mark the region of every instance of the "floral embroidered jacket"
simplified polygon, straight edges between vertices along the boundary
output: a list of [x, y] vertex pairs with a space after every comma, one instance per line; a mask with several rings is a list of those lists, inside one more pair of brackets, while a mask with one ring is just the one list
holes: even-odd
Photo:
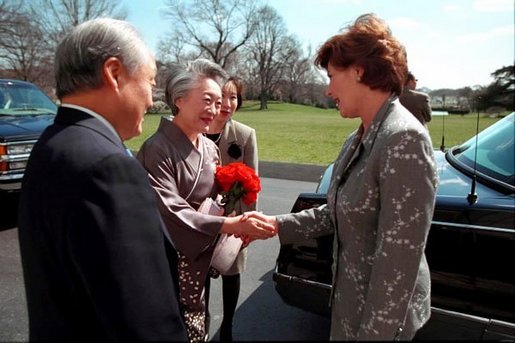
[[433, 212], [437, 176], [431, 140], [426, 130], [417, 119], [400, 104], [397, 97], [390, 97], [377, 114], [368, 131], [360, 142], [363, 126], [354, 132], [345, 143], [335, 163], [326, 205], [298, 213], [278, 216], [280, 239], [282, 243], [290, 243], [316, 237], [331, 232], [335, 232], [333, 273], [331, 335], [331, 340], [374, 340], [411, 339], [419, 328], [430, 318], [430, 276], [424, 250]]

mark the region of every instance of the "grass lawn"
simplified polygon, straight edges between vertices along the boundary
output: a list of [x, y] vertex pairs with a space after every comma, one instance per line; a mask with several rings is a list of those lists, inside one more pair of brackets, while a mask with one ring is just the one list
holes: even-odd
[[[322, 165], [326, 165], [332, 162], [337, 156], [346, 137], [360, 125], [360, 119], [342, 119], [336, 109], [326, 110], [308, 106], [274, 102], [270, 102], [266, 111], [259, 111], [259, 103], [248, 100], [233, 118], [256, 129], [259, 153], [259, 160], [266, 161], [289, 162]], [[439, 149], [441, 145], [443, 128], [445, 125], [445, 144], [447, 148], [461, 143], [474, 135], [476, 130], [476, 114], [435, 116], [429, 124], [429, 129], [434, 148]], [[133, 150], [138, 150], [145, 139], [155, 132], [159, 123], [161, 115], [147, 114], [145, 118], [143, 134], [126, 142], [127, 146]], [[480, 114], [479, 127], [481, 131], [499, 119]]]

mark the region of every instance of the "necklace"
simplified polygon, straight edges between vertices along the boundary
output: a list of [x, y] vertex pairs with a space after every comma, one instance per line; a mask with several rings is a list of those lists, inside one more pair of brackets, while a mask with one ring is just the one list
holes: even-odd
[[218, 145], [219, 141], [221, 140], [222, 134], [221, 132], [217, 134], [218, 136], [214, 142]]
[[211, 140], [217, 145], [218, 145], [219, 141], [220, 141], [222, 136], [222, 132], [218, 133], [210, 134], [205, 134], [205, 136]]
[[218, 146], [219, 141], [220, 141], [222, 136], [225, 129], [225, 124], [224, 124], [221, 129], [218, 133], [214, 133], [210, 134], [208, 133], [204, 134], [206, 137], [210, 139]]

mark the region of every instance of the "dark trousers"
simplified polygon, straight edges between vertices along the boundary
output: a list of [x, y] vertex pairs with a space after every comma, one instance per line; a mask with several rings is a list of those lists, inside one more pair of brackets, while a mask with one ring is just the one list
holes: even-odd
[[[220, 341], [232, 341], [232, 325], [240, 290], [240, 273], [235, 275], [222, 275], [222, 284], [223, 306], [223, 319], [220, 331]], [[209, 332], [209, 324], [210, 320], [209, 309], [210, 277], [209, 276], [206, 281], [205, 288], [206, 312], [206, 332]]]

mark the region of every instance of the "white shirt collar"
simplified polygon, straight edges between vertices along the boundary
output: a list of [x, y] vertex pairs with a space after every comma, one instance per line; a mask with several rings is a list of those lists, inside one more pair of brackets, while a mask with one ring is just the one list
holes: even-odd
[[64, 103], [59, 106], [75, 109], [86, 113], [97, 119], [101, 122], [113, 133], [118, 137], [119, 137], [119, 135], [109, 121], [107, 121], [104, 117], [97, 113], [87, 108], [80, 106], [72, 104], [71, 104]]

